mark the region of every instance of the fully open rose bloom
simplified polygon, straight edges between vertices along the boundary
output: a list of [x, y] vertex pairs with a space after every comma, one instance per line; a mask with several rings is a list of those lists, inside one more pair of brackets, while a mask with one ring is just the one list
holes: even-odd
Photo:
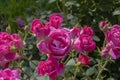
[[49, 57], [48, 60], [44, 61], [40, 61], [38, 65], [37, 70], [38, 74], [42, 76], [44, 75], [48, 75], [51, 79], [51, 80], [55, 78], [63, 71], [64, 67], [65, 66], [61, 63], [58, 63], [58, 62], [55, 58], [51, 57]]
[[20, 70], [18, 69], [12, 70], [8, 68], [7, 68], [3, 70], [0, 70], [0, 80], [20, 80], [19, 74], [20, 76]]
[[93, 51], [95, 49], [96, 45], [94, 41], [93, 41], [91, 36], [86, 35], [82, 35], [80, 36], [76, 39], [74, 43], [74, 47], [77, 51], [82, 52], [86, 51], [89, 52]]
[[66, 56], [70, 51], [71, 47], [71, 41], [69, 33], [65, 30], [63, 29], [58, 29], [51, 31], [51, 32], [48, 36], [49, 39], [40, 41], [37, 46], [40, 51], [45, 54], [48, 54], [56, 58], [62, 58]]
[[105, 36], [107, 36], [107, 40], [108, 42], [112, 41], [114, 45], [119, 46], [120, 46], [119, 43], [120, 45], [120, 25], [113, 25], [112, 29], [109, 31], [107, 31], [107, 35]]
[[50, 16], [49, 21], [51, 25], [51, 27], [57, 28], [55, 29], [61, 28], [62, 23], [63, 19], [61, 14], [55, 13], [51, 15]]
[[101, 52], [103, 55], [110, 54], [113, 59], [116, 59], [120, 57], [120, 26], [118, 25], [113, 25], [112, 29], [106, 32], [106, 34], [107, 40], [106, 38], [107, 42], [107, 45], [106, 46]]
[[86, 55], [82, 55], [78, 57], [78, 62], [82, 63], [84, 65], [89, 65], [91, 62], [90, 57]]
[[119, 46], [115, 46], [112, 42], [111, 42], [107, 43], [107, 44], [103, 50], [102, 49], [101, 54], [105, 56], [106, 57], [108, 57], [110, 55], [113, 59], [117, 59], [120, 58], [120, 47]]
[[46, 26], [46, 28], [39, 19], [34, 19], [31, 24], [31, 28], [30, 26], [31, 30], [35, 35], [36, 36], [40, 38], [42, 38], [48, 35], [50, 31], [49, 27]]

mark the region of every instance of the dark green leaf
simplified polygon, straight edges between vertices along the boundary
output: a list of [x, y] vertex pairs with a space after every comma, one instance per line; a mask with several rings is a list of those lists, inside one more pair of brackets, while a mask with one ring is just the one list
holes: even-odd
[[99, 42], [100, 40], [101, 39], [97, 36], [93, 36], [93, 40], [96, 40], [94, 41]]

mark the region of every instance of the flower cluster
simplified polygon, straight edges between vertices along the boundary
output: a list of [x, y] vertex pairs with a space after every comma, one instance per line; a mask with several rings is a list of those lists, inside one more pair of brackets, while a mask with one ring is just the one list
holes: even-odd
[[112, 28], [107, 30], [106, 33], [106, 39], [107, 43], [105, 47], [101, 52], [104, 56], [108, 57], [109, 55], [114, 59], [120, 58], [120, 44], [119, 46], [120, 42], [120, 25], [113, 25]]
[[19, 78], [20, 70], [19, 69], [13, 70], [9, 69], [8, 66], [9, 68], [9, 63], [12, 61], [20, 58], [19, 54], [18, 53], [17, 54], [18, 50], [22, 49], [23, 43], [22, 39], [20, 38], [18, 34], [9, 34], [5, 32], [0, 32], [0, 66], [6, 69], [2, 70], [0, 70], [0, 80], [21, 80]]
[[7, 68], [3, 70], [0, 70], [0, 80], [20, 80], [19, 76], [20, 72], [20, 70], [18, 69], [12, 70], [8, 68]]
[[[61, 15], [56, 13], [50, 16], [49, 21], [45, 23], [45, 25], [38, 19], [34, 19], [31, 24], [31, 30], [36, 37], [40, 39], [39, 43], [37, 45], [37, 49], [38, 47], [39, 51], [48, 56], [48, 59], [45, 61], [40, 61], [38, 65], [37, 70], [38, 74], [43, 75], [47, 74], [48, 75], [49, 75], [51, 79], [53, 79], [57, 77], [64, 69], [64, 64], [59, 61], [69, 54], [72, 49], [75, 49], [77, 53], [78, 52], [82, 54], [81, 56], [85, 56], [84, 60], [85, 58], [86, 60], [86, 55], [87, 57], [87, 61], [83, 60], [84, 59], [83, 58], [78, 59], [79, 61], [80, 62], [84, 64], [82, 65], [89, 65], [90, 63], [90, 59], [85, 53], [87, 52], [91, 52], [95, 49], [96, 45], [92, 38], [92, 37], [94, 34], [94, 32], [91, 27], [87, 26], [83, 27], [84, 28], [73, 27], [72, 29], [66, 28], [62, 28], [62, 23], [63, 19]], [[81, 60], [79, 59], [83, 59]]]
[[10, 61], [18, 59], [20, 56], [18, 55], [16, 50], [19, 49], [21, 49], [23, 45], [23, 41], [21, 39], [18, 34], [13, 34], [11, 35], [5, 32], [0, 32], [0, 66], [7, 67], [7, 65], [8, 65]]

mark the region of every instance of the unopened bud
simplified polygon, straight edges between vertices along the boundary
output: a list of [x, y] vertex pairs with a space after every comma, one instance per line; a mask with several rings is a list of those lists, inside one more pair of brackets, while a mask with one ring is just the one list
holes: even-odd
[[110, 25], [107, 21], [101, 21], [99, 25], [99, 28], [103, 31], [105, 31], [109, 29]]
[[27, 24], [24, 28], [26, 34], [29, 30], [29, 26]]
[[11, 32], [11, 28], [9, 24], [7, 28], [6, 27], [6, 32], [10, 34]]
[[18, 33], [22, 40], [24, 39], [24, 34], [20, 31], [18, 31]]

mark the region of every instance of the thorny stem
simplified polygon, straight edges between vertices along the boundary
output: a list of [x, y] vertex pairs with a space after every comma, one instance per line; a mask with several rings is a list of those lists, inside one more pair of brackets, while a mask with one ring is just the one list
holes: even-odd
[[79, 68], [79, 65], [76, 65], [76, 67], [74, 75], [74, 80], [76, 80], [77, 73]]
[[92, 80], [86, 73], [82, 67], [80, 67], [81, 72], [85, 74], [84, 75], [88, 80]]
[[57, 7], [60, 12], [62, 12], [62, 11], [59, 5], [58, 1], [56, 1]]
[[26, 33], [23, 40], [25, 41], [28, 35], [28, 33]]
[[[99, 72], [95, 80], [101, 80], [99, 79], [101, 74], [106, 66], [108, 62], [108, 60], [106, 60]], [[106, 42], [106, 36], [105, 32], [103, 32], [105, 37], [104, 40], [102, 49], [103, 47], [104, 49]], [[101, 57], [101, 62], [102, 60], [102, 55]], [[100, 53], [100, 52], [99, 51], [99, 53]]]
[[67, 64], [68, 60], [69, 61], [71, 57], [70, 54], [64, 63], [65, 64]]
[[[30, 79], [31, 75], [25, 71], [20, 67], [19, 67], [21, 70], [23, 74], [24, 72], [27, 76], [28, 79], [29, 77]], [[22, 80], [23, 80], [23, 79], [22, 78]], [[25, 80], [25, 79], [24, 78], [24, 80]]]
[[72, 51], [68, 56], [64, 63], [64, 64], [68, 64], [67, 63], [70, 59], [74, 57], [75, 53], [74, 55], [74, 50], [72, 50]]
[[106, 66], [108, 62], [108, 61], [107, 59], [102, 67], [102, 70], [101, 68], [95, 80], [101, 80], [99, 78], [101, 74]]
[[104, 36], [105, 36], [103, 44], [103, 49], [105, 47], [106, 41], [106, 35], [104, 31]]
[[28, 61], [29, 61], [35, 65], [36, 67], [36, 64], [30, 59], [25, 56], [22, 56], [22, 58], [27, 60]]

